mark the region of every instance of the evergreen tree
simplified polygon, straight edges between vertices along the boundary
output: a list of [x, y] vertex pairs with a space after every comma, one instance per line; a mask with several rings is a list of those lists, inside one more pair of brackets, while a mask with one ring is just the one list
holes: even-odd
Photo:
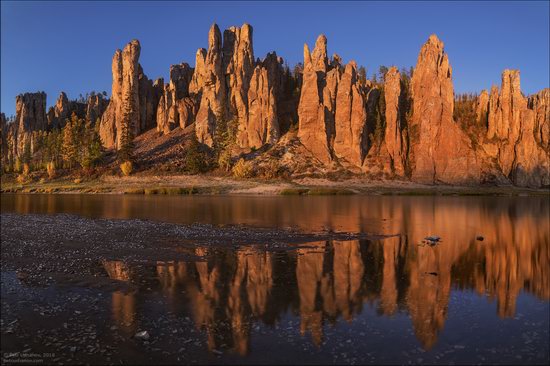
[[78, 160], [78, 150], [75, 142], [75, 132], [73, 124], [71, 121], [67, 121], [67, 123], [63, 129], [62, 136], [62, 145], [61, 149], [62, 153], [62, 158], [67, 168], [71, 169]]
[[184, 163], [184, 170], [191, 174], [197, 174], [206, 171], [208, 167], [208, 158], [207, 154], [201, 151], [201, 146], [197, 138], [195, 133], [192, 133], [190, 143], [187, 147], [185, 154]]
[[364, 85], [366, 83], [367, 77], [367, 72], [365, 67], [364, 66], [360, 66], [358, 70], [358, 78], [360, 82]]
[[236, 141], [237, 127], [237, 122], [234, 120], [227, 120], [225, 113], [222, 112], [216, 119], [216, 127], [213, 140], [213, 145], [216, 161], [221, 168], [228, 172], [231, 167], [231, 151], [235, 145]]
[[384, 82], [385, 81], [385, 77], [388, 71], [388, 68], [386, 66], [382, 65], [379, 68], [379, 72], [380, 82]]
[[103, 156], [103, 147], [98, 131], [89, 122], [85, 127], [85, 141], [83, 145], [83, 152], [81, 160], [81, 165], [85, 168], [89, 168], [95, 166], [100, 161]]
[[23, 164], [27, 164], [30, 163], [32, 157], [31, 148], [31, 141], [27, 140], [24, 145], [23, 153], [21, 156], [21, 161]]
[[134, 147], [133, 138], [134, 123], [133, 118], [135, 114], [135, 107], [129, 91], [128, 90], [124, 97], [125, 105], [128, 107], [124, 109], [122, 117], [121, 126], [119, 147], [118, 154], [118, 158], [120, 162], [131, 161], [133, 160], [133, 151]]

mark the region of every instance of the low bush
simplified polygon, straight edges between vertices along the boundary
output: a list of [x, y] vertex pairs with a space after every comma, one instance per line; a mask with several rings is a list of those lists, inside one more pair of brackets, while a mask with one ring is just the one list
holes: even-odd
[[49, 163], [48, 161], [46, 168], [49, 179], [51, 179], [55, 178], [56, 174], [56, 168], [55, 163], [54, 161], [50, 161]]
[[25, 163], [24, 162], [22, 169], [22, 173], [17, 176], [16, 181], [21, 184], [23, 184], [29, 182], [31, 179], [30, 172], [30, 168], [29, 164]]
[[280, 191], [280, 195], [303, 195], [308, 193], [309, 189], [305, 188], [287, 188]]
[[233, 176], [240, 179], [252, 177], [253, 173], [253, 170], [251, 162], [247, 162], [242, 158], [233, 166], [232, 170]]
[[20, 173], [22, 168], [22, 163], [20, 159], [18, 157], [15, 161], [14, 166], [14, 172], [16, 173]]
[[140, 188], [133, 188], [125, 190], [124, 194], [145, 194], [144, 189]]
[[133, 166], [131, 161], [126, 161], [120, 164], [120, 168], [124, 176], [128, 176], [132, 173], [133, 169]]
[[319, 188], [313, 188], [309, 190], [307, 194], [310, 195], [352, 195], [355, 193], [354, 192], [348, 189], [336, 188], [325, 188], [321, 187]]
[[265, 179], [273, 179], [279, 177], [281, 174], [281, 170], [279, 162], [276, 160], [271, 160], [270, 162], [263, 167], [262, 166], [261, 176]]

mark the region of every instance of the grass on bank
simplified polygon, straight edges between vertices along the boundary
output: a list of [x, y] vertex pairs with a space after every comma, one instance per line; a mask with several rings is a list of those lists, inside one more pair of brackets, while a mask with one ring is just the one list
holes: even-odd
[[356, 193], [351, 190], [343, 188], [335, 188], [319, 187], [314, 188], [288, 188], [281, 190], [280, 195], [316, 195], [314, 196], [321, 195], [352, 195]]
[[202, 191], [195, 187], [159, 187], [157, 188], [132, 188], [124, 190], [124, 194], [160, 195], [189, 195], [198, 194]]

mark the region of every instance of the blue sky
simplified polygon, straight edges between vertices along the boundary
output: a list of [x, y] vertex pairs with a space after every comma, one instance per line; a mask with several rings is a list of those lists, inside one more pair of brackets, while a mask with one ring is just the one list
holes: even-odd
[[48, 106], [53, 105], [60, 91], [65, 91], [71, 99], [92, 90], [111, 92], [111, 59], [115, 50], [134, 38], [140, 39], [142, 47], [140, 62], [149, 78], [168, 77], [170, 64], [187, 62], [193, 67], [196, 50], [206, 46], [209, 26], [215, 21], [222, 29], [247, 22], [254, 27], [254, 54], [262, 59], [266, 53], [274, 50], [292, 66], [302, 60], [304, 42], [312, 46], [320, 32], [327, 36], [329, 54], [337, 53], [347, 62], [353, 59], [367, 68], [369, 75], [381, 65], [414, 66], [420, 48], [430, 34], [435, 33], [443, 40], [453, 68], [455, 92], [477, 92], [494, 84], [500, 84], [501, 71], [506, 68], [520, 68], [523, 92], [529, 94], [549, 86], [549, 2], [508, 1], [474, 2], [336, 2], [144, 2], [1, 2], [1, 110], [8, 115], [14, 114], [16, 94], [41, 90], [48, 94]]

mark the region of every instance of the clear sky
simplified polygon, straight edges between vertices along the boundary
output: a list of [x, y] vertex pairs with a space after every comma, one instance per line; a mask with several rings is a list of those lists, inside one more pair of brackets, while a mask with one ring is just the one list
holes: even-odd
[[549, 86], [549, 2], [508, 1], [474, 2], [346, 2], [340, 1], [312, 2], [148, 2], [144, 1], [104, 2], [1, 2], [1, 110], [9, 116], [15, 113], [15, 96], [20, 93], [44, 90], [48, 96], [47, 103], [50, 107], [62, 90], [72, 99], [92, 90], [111, 92], [111, 61], [114, 51], [134, 38], [140, 39], [142, 48], [140, 61], [148, 78], [168, 77], [169, 65], [187, 61], [193, 67], [196, 50], [206, 46], [209, 26], [215, 21], [222, 29], [247, 22], [254, 27], [254, 54], [262, 59], [266, 53], [274, 50], [292, 66], [302, 60], [304, 42], [312, 46], [320, 33], [327, 35], [329, 56], [336, 52], [347, 62], [353, 59], [366, 67], [369, 75], [381, 65], [414, 66], [420, 47], [433, 32], [443, 40], [453, 68], [455, 92], [477, 92], [494, 84], [500, 85], [500, 74], [505, 67], [521, 69], [522, 89], [527, 95]]

